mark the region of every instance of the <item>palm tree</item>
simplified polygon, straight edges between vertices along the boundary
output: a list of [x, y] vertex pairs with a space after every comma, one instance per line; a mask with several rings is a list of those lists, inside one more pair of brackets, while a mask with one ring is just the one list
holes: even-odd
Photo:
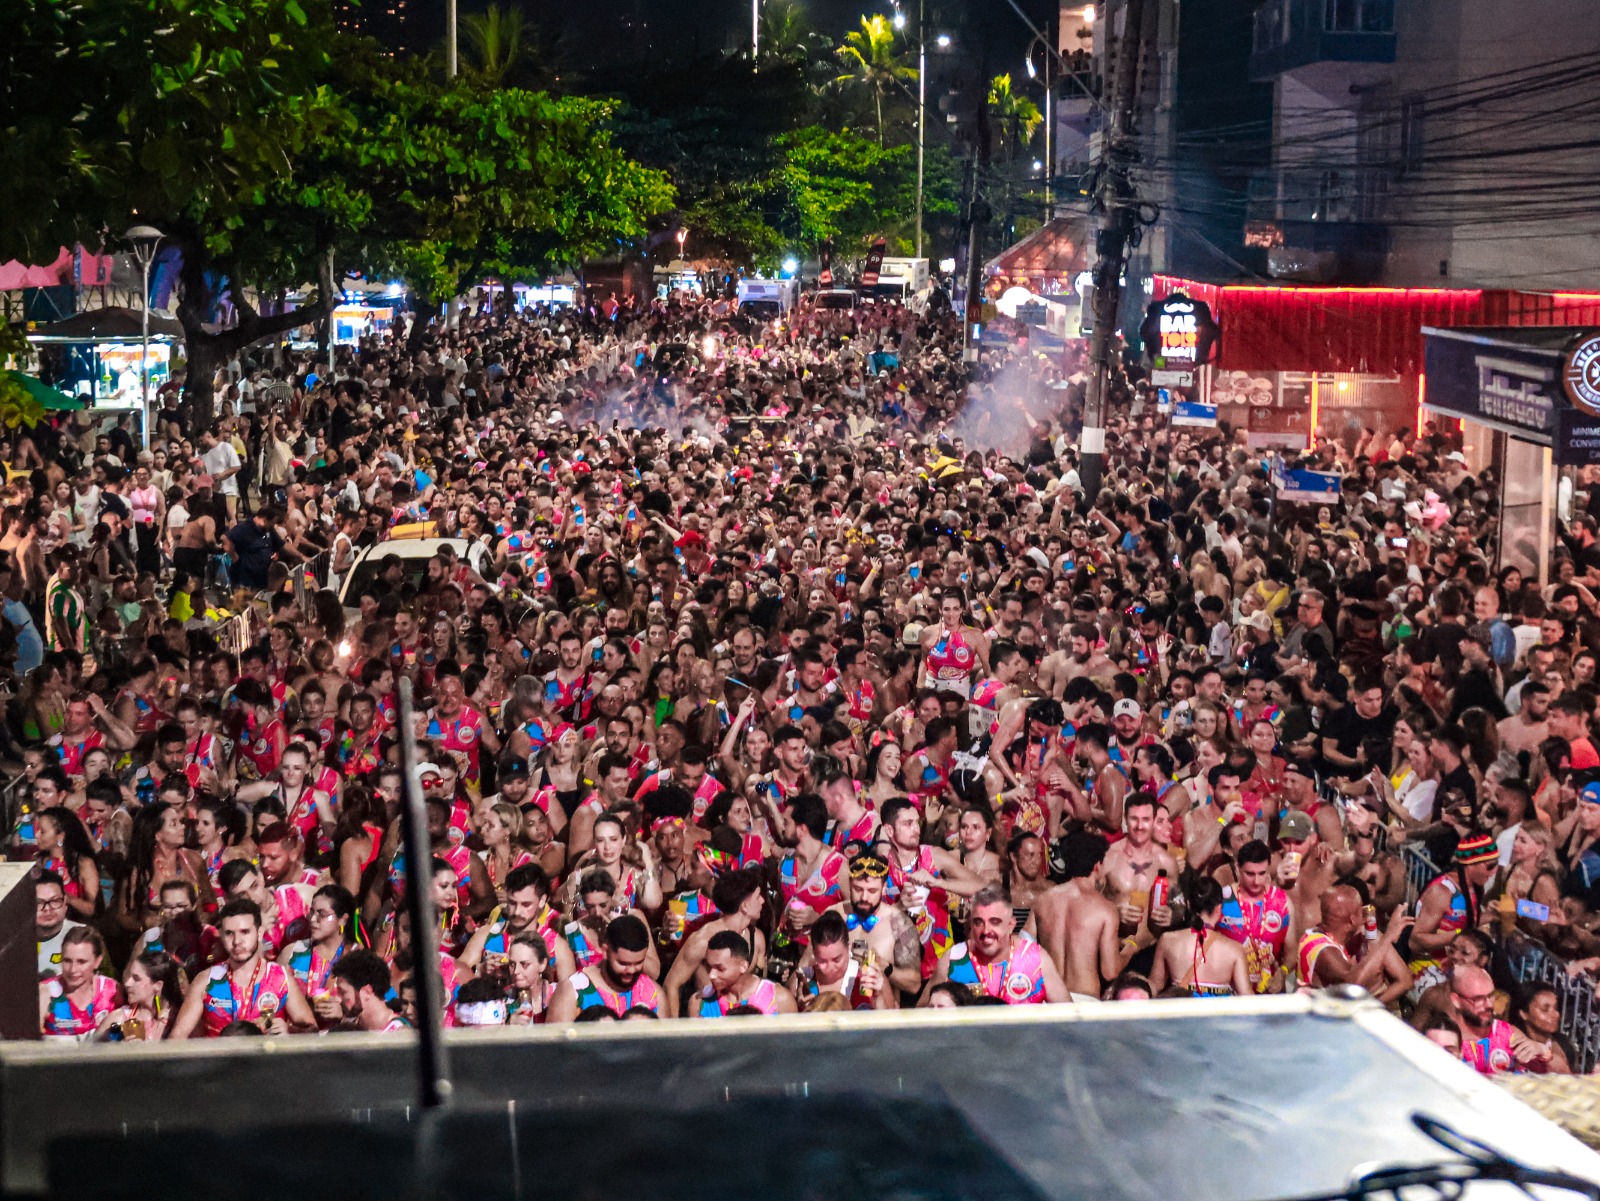
[[489, 84], [497, 86], [505, 84], [519, 69], [528, 53], [523, 16], [518, 8], [491, 3], [482, 14], [471, 14], [464, 17], [461, 23], [471, 63], [467, 70]]
[[991, 82], [988, 98], [991, 119], [999, 130], [1003, 146], [1007, 147], [1007, 158], [1014, 158], [1018, 149], [1029, 141], [1043, 121], [1043, 115], [1031, 99], [1018, 94], [1013, 90], [1011, 75], [1007, 73], [995, 77]]
[[835, 83], [860, 82], [873, 91], [875, 103], [879, 145], [884, 145], [883, 99], [886, 92], [897, 84], [917, 80], [917, 71], [899, 60], [894, 45], [895, 36], [893, 27], [885, 15], [862, 16], [860, 30], [850, 32], [837, 52], [847, 67], [847, 73], [836, 78]]
[[804, 14], [795, 0], [766, 0], [761, 9], [759, 30], [761, 55], [765, 59], [783, 60], [792, 58], [801, 59], [806, 53], [807, 44], [813, 34]]

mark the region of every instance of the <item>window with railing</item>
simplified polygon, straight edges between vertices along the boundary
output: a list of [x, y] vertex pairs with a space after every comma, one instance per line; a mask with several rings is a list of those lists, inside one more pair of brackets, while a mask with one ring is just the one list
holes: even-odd
[[1322, 31], [1333, 33], [1392, 33], [1394, 29], [1394, 15], [1393, 0], [1322, 0], [1323, 14]]
[[1269, 0], [1254, 13], [1253, 50], [1259, 53], [1289, 44], [1299, 37], [1326, 34], [1392, 34], [1394, 30], [1394, 0]]

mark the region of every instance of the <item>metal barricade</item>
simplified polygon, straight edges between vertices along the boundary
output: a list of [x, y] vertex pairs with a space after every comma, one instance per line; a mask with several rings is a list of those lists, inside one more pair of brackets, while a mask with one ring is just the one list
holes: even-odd
[[1578, 1074], [1589, 1074], [1600, 1060], [1600, 1004], [1597, 1000], [1594, 981], [1586, 976], [1574, 976], [1569, 973], [1566, 963], [1536, 941], [1517, 932], [1511, 932], [1500, 937], [1496, 959], [1501, 973], [1520, 984], [1541, 983], [1554, 990], [1561, 1016], [1559, 1032], [1570, 1041], [1575, 1057], [1572, 1067]]
[[1407, 882], [1407, 907], [1413, 906], [1429, 883], [1441, 874], [1441, 869], [1434, 863], [1420, 844], [1405, 843], [1400, 846], [1398, 854], [1405, 867]]
[[237, 656], [254, 643], [257, 635], [257, 617], [253, 607], [248, 605], [243, 609], [217, 623], [215, 637], [220, 648], [230, 654]]
[[5, 838], [9, 839], [17, 830], [21, 817], [21, 794], [27, 778], [20, 774], [0, 785], [0, 830], [4, 831]]

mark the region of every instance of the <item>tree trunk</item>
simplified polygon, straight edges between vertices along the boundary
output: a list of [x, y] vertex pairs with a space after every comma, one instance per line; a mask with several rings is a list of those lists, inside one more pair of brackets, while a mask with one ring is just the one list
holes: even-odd
[[[319, 325], [319, 342], [320, 360], [327, 365], [326, 378], [331, 382], [334, 376], [334, 350], [333, 343], [334, 321], [333, 314], [334, 302], [330, 301], [326, 306]], [[330, 247], [322, 257], [319, 290], [322, 297], [334, 297], [336, 285], [333, 252]]]
[[422, 348], [428, 327], [440, 312], [440, 305], [423, 299], [419, 296], [414, 299], [413, 306], [414, 311], [412, 324], [407, 337], [407, 350], [413, 354]]
[[212, 332], [204, 328], [217, 299], [208, 273], [220, 266], [209, 259], [199, 238], [179, 238], [182, 257], [179, 279], [180, 297], [177, 314], [185, 335], [186, 367], [183, 402], [191, 438], [215, 421], [214, 377], [218, 367], [226, 363], [233, 354], [263, 340], [317, 319], [332, 308], [327, 277], [319, 282], [319, 299], [303, 308], [262, 318], [248, 300], [244, 284], [229, 277], [228, 284], [238, 317], [235, 326]]

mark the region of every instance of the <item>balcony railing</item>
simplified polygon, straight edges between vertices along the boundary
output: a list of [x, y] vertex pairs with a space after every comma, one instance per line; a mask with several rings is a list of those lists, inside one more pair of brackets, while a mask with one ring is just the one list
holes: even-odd
[[1367, 62], [1393, 62], [1395, 57], [1394, 0], [1267, 0], [1255, 13], [1250, 74], [1258, 79], [1319, 61]]
[[1391, 172], [1383, 168], [1360, 168], [1353, 170], [1310, 168], [1275, 168], [1257, 172], [1250, 180], [1249, 215], [1251, 219], [1319, 223], [1382, 223], [1389, 215]]

